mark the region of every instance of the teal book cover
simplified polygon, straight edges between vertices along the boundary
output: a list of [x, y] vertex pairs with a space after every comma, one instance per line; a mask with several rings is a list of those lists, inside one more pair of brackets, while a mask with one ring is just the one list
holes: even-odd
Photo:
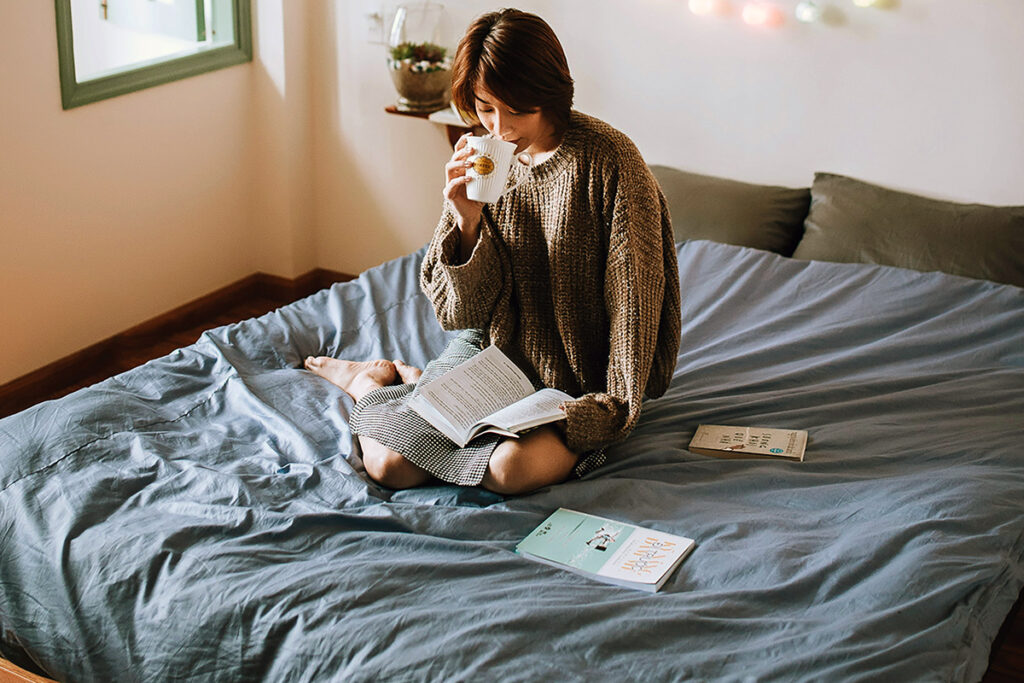
[[657, 591], [695, 545], [692, 539], [566, 509], [560, 507], [516, 546], [516, 553], [609, 583], [651, 591]]

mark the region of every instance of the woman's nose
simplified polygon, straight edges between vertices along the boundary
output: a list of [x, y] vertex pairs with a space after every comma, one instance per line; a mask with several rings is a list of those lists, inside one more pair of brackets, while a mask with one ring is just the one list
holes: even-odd
[[512, 130], [509, 124], [509, 120], [505, 117], [498, 115], [495, 119], [495, 134], [499, 137], [506, 140], [511, 137]]

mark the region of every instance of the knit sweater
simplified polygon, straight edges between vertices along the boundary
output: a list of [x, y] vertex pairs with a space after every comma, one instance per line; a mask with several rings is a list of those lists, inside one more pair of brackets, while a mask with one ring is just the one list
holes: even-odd
[[579, 398], [562, 406], [566, 413], [565, 434], [568, 447], [578, 453], [599, 449], [628, 435], [639, 419], [642, 398], [662, 396], [671, 380], [680, 341], [680, 296], [674, 238], [665, 198], [634, 144], [625, 134], [594, 118], [573, 110], [568, 128], [554, 154], [531, 170], [512, 168], [509, 182], [527, 172], [532, 177], [498, 201], [483, 208], [479, 240], [466, 263], [461, 262], [457, 221], [450, 204], [445, 209], [424, 258], [419, 284], [433, 304], [438, 321], [446, 329], [479, 328], [540, 385], [557, 388]]

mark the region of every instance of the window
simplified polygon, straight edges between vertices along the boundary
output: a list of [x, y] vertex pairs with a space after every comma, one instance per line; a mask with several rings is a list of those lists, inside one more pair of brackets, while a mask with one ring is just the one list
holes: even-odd
[[64, 110], [74, 107], [252, 60], [250, 0], [56, 0], [56, 13], [61, 89]]

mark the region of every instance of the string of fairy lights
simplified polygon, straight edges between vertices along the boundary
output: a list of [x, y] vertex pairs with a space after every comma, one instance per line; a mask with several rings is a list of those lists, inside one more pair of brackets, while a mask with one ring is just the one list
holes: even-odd
[[[772, 27], [784, 23], [787, 13], [781, 5], [773, 0], [746, 0], [740, 3], [739, 16], [747, 25]], [[817, 0], [800, 0], [792, 10], [792, 16], [799, 22], [809, 24], [824, 22], [833, 4]], [[688, 0], [689, 9], [695, 15], [703, 17], [708, 16], [725, 16], [734, 14], [736, 9], [732, 0]], [[886, 8], [892, 0], [845, 0], [858, 8]]]

